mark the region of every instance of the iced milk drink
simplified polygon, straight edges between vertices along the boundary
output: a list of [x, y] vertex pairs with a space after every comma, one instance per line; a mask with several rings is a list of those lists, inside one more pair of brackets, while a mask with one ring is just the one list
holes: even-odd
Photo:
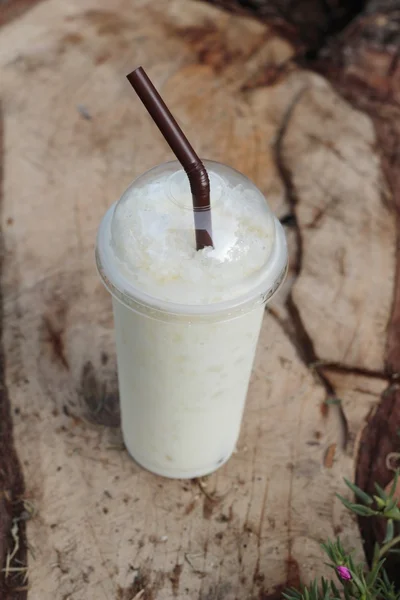
[[205, 161], [210, 180], [214, 247], [195, 250], [192, 201], [187, 177], [178, 162], [171, 162], [154, 168], [134, 181], [119, 201], [108, 210], [99, 228], [96, 256], [100, 274], [113, 297], [122, 427], [125, 444], [130, 454], [140, 465], [159, 475], [175, 478], [191, 478], [209, 474], [227, 461], [233, 452], [239, 433], [251, 371], [265, 305], [283, 281], [287, 266], [287, 251], [283, 228], [271, 212], [261, 192], [245, 177], [233, 169], [218, 163]]

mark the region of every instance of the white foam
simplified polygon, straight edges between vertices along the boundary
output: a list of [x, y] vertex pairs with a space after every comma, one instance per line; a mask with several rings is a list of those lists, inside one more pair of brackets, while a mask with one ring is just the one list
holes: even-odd
[[190, 208], [191, 200], [186, 177], [182, 172], [178, 172], [171, 183], [170, 174], [130, 187], [118, 204], [113, 216], [111, 247], [125, 276], [142, 291], [160, 299], [179, 303], [194, 304], [219, 302], [238, 296], [254, 285], [254, 279], [265, 264], [271, 252], [274, 236], [273, 218], [261, 193], [253, 184], [237, 184], [218, 174], [210, 172], [214, 248], [209, 247], [197, 252], [195, 246], [193, 214]]

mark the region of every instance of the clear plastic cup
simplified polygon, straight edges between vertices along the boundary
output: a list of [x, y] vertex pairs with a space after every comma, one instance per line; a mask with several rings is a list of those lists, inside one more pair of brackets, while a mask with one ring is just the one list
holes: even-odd
[[283, 228], [271, 212], [263, 195], [245, 176], [222, 164], [203, 161], [210, 175], [214, 247], [195, 252], [191, 197], [186, 176], [176, 161], [154, 168], [134, 181], [119, 201], [108, 210], [100, 225], [97, 242], [96, 257], [99, 273], [112, 296], [115, 326], [122, 429], [126, 447], [137, 463], [156, 474], [172, 478], [190, 478], [204, 476], [216, 470], [230, 458], [238, 439], [253, 362], [265, 306], [285, 280], [288, 257]]

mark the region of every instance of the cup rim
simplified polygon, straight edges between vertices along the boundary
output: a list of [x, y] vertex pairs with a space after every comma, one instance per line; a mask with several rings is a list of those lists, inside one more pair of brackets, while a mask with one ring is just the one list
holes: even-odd
[[[259, 280], [249, 291], [224, 301], [206, 304], [192, 304], [178, 303], [158, 298], [141, 290], [122, 274], [118, 266], [119, 260], [111, 251], [111, 225], [113, 214], [118, 202], [114, 202], [104, 215], [98, 230], [96, 248], [96, 263], [99, 274], [105, 286], [113, 297], [132, 310], [151, 312], [154, 316], [162, 314], [179, 316], [206, 317], [227, 313], [233, 317], [236, 313], [247, 312], [254, 307], [268, 303], [280, 288], [284, 281], [288, 270], [288, 255], [285, 234], [282, 226], [278, 219], [271, 213], [274, 225], [274, 241], [272, 250], [265, 264], [260, 271]], [[141, 177], [162, 166], [158, 165], [139, 176]], [[175, 163], [179, 165], [178, 161], [170, 161], [162, 164], [167, 167]], [[220, 164], [215, 161], [205, 161], [209, 163]], [[235, 171], [244, 177], [240, 172]]]

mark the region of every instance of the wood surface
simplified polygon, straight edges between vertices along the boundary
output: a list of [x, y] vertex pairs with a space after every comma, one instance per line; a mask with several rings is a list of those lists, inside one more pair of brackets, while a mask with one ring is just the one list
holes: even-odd
[[[355, 106], [370, 116], [375, 128], [382, 168], [391, 191], [390, 199], [398, 232], [399, 228], [400, 192], [400, 65], [399, 61], [400, 33], [400, 0], [368, 0], [358, 15], [338, 37], [327, 44], [322, 58], [316, 62], [316, 68], [330, 79], [338, 91]], [[391, 480], [394, 474], [388, 466], [387, 455], [400, 452], [400, 389], [398, 383], [400, 363], [400, 246], [397, 242], [397, 263], [395, 279], [396, 283], [391, 318], [388, 326], [385, 353], [385, 368], [390, 382], [382, 396], [380, 404], [371, 414], [361, 436], [357, 460], [356, 481], [364, 490], [373, 492], [375, 481], [385, 487]], [[383, 523], [378, 519], [359, 519], [367, 557], [371, 559], [376, 541], [382, 541], [385, 535]], [[387, 562], [386, 567], [393, 581], [400, 585], [399, 557], [392, 556]]]
[[[392, 309], [395, 271], [396, 229], [392, 196], [381, 161], [373, 121], [346, 101], [320, 76], [291, 65], [292, 46], [266, 25], [196, 2], [177, 0], [159, 2], [116, 0], [112, 5], [104, 0], [46, 0], [0, 30], [0, 93], [4, 123], [1, 222], [4, 250], [1, 278], [3, 307], [2, 338], [5, 359], [4, 384], [13, 412], [14, 443], [24, 474], [25, 492], [15, 492], [23, 508], [29, 545], [29, 600], [113, 600], [195, 598], [203, 600], [278, 599], [283, 588], [328, 573], [318, 544], [339, 534], [347, 547], [361, 548], [357, 524], [335, 498], [335, 492], [346, 493], [342, 477], [353, 478], [360, 432], [389, 382], [384, 367], [387, 328]], [[95, 270], [93, 251], [98, 224], [107, 207], [120, 195], [133, 177], [172, 156], [125, 80], [125, 74], [142, 63], [202, 157], [224, 161], [248, 175], [265, 192], [277, 216], [286, 222], [292, 265], [284, 291], [266, 314], [237, 452], [225, 467], [204, 481], [167, 481], [140, 470], [124, 451], [119, 429], [118, 398], [111, 304]], [[7, 577], [10, 599], [25, 584], [19, 573]], [[269, 80], [265, 73], [280, 73]]]

